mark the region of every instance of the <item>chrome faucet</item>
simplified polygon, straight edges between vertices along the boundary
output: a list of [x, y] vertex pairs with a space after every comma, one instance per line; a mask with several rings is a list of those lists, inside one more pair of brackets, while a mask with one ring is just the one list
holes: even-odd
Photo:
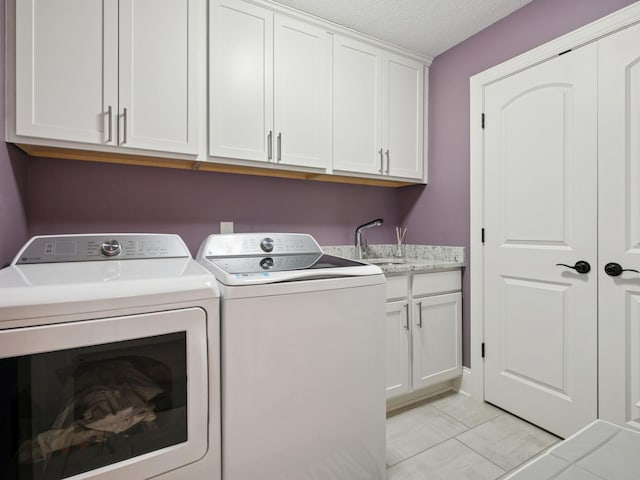
[[383, 224], [383, 219], [379, 218], [358, 226], [355, 231], [355, 245], [357, 254], [359, 259], [363, 258], [362, 253], [363, 255], [362, 248], [362, 231], [365, 229], [370, 228], [375, 226], [379, 226]]

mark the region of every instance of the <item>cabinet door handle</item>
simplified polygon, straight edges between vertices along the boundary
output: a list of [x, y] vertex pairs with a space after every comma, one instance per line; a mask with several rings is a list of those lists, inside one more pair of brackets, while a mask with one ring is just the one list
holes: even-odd
[[268, 134], [267, 141], [268, 139], [268, 161], [271, 161], [273, 157], [272, 151], [273, 152], [272, 138], [273, 132], [270, 130]]
[[422, 328], [422, 303], [420, 302], [417, 303], [418, 311], [418, 322], [417, 324], [419, 328]]
[[405, 330], [409, 331], [409, 319], [408, 308], [408, 304], [404, 304], [403, 307], [405, 314], [405, 319], [404, 326]]
[[108, 118], [108, 134], [107, 143], [113, 142], [112, 141], [112, 129], [113, 131], [112, 122], [112, 107], [113, 106], [109, 105], [107, 114]]
[[389, 174], [390, 168], [390, 156], [389, 149], [387, 149], [385, 153], [387, 160], [386, 174]]
[[127, 108], [123, 108], [123, 137], [122, 144], [126, 144], [127, 142]]
[[379, 153], [380, 159], [380, 166], [379, 173], [383, 174], [383, 162], [384, 164], [383, 155], [383, 149], [381, 148], [378, 153]]
[[278, 164], [281, 160], [282, 148], [282, 136], [281, 132], [278, 133], [277, 142], [277, 160]]

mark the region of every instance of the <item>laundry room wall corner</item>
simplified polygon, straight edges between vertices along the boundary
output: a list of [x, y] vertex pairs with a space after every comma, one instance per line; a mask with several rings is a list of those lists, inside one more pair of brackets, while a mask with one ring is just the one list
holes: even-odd
[[[28, 237], [28, 225], [25, 205], [27, 168], [25, 155], [15, 147], [3, 143], [0, 147], [0, 268], [8, 265], [18, 250], [26, 241]], [[0, 12], [0, 113], [0, 133], [5, 131], [5, 117], [3, 113], [5, 106], [5, 33], [4, 2]]]

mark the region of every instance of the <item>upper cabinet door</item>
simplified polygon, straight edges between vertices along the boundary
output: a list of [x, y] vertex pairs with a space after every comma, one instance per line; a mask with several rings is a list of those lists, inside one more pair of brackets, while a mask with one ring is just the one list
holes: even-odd
[[210, 82], [209, 137], [210, 155], [248, 160], [269, 161], [273, 156], [274, 147], [273, 128], [273, 13], [269, 11], [238, 0], [213, 0], [210, 5], [210, 49], [209, 78]]
[[328, 35], [326, 31], [281, 15], [276, 15], [274, 31], [274, 121], [275, 163], [321, 168], [329, 165], [330, 144], [329, 129], [329, 110], [330, 106], [329, 83], [329, 68]]
[[118, 113], [118, 140], [120, 146], [180, 153], [197, 154], [199, 147], [199, 125], [202, 111], [204, 63], [201, 47], [205, 30], [203, 0], [120, 0], [120, 99]]
[[424, 109], [423, 92], [423, 65], [418, 62], [398, 56], [387, 54], [385, 58], [384, 123], [384, 137], [385, 155], [384, 173], [391, 176], [415, 178], [422, 178], [424, 162], [423, 155], [423, 113]]
[[367, 44], [335, 35], [333, 50], [333, 165], [335, 170], [372, 174], [383, 174], [383, 155], [381, 134], [382, 130], [382, 56], [379, 50]]
[[117, 22], [118, 0], [65, 0], [63, 8], [59, 3], [43, 0], [16, 1], [16, 135], [98, 144], [107, 143], [109, 134], [114, 135], [108, 128], [109, 118], [108, 105], [112, 106], [111, 115], [115, 115], [117, 104]]

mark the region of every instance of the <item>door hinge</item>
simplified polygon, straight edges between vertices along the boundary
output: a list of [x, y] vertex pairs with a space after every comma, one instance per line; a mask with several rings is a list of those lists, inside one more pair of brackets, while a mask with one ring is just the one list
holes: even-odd
[[481, 241], [483, 245], [485, 242], [485, 228], [482, 228], [481, 231]]
[[572, 51], [572, 49], [567, 49], [569, 50], [566, 50], [562, 52], [559, 53], [558, 56], [561, 56], [568, 53]]
[[483, 112], [481, 115], [481, 128], [484, 129], [485, 129], [485, 115]]
[[481, 357], [484, 358], [485, 358], [485, 345], [484, 341], [481, 345]]

